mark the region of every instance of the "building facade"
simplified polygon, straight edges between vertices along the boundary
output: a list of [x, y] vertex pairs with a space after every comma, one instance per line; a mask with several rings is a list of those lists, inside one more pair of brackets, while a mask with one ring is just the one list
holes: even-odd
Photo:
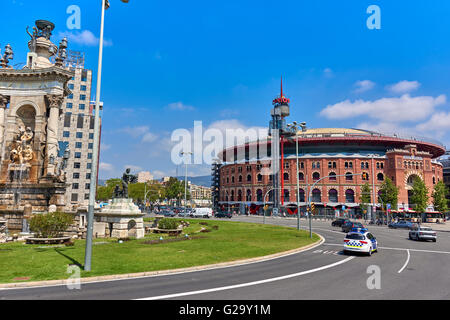
[[94, 139], [94, 114], [95, 102], [90, 102], [92, 79], [92, 71], [84, 68], [79, 64], [71, 67], [71, 70], [75, 72], [74, 76], [69, 82], [68, 86], [72, 93], [63, 100], [58, 133], [60, 148], [61, 151], [68, 147], [70, 151], [70, 157], [67, 164], [67, 180], [66, 203], [70, 205], [74, 208], [80, 208], [87, 207], [89, 200], [89, 194], [91, 174]]
[[195, 204], [197, 206], [206, 206], [210, 207], [212, 204], [212, 197], [211, 188], [192, 184], [192, 183], [188, 181], [188, 187], [190, 196], [190, 200], [191, 204]]
[[143, 183], [154, 180], [153, 179], [153, 175], [148, 171], [142, 171], [137, 174], [138, 183]]
[[[371, 190], [371, 204], [380, 205], [380, 187], [388, 176], [399, 189], [398, 200], [398, 209], [413, 209], [414, 205], [411, 201], [411, 190], [414, 177], [420, 177], [428, 187], [431, 205], [431, 194], [434, 184], [443, 179], [443, 165], [436, 160], [446, 152], [444, 146], [434, 141], [412, 137], [406, 138], [385, 135], [367, 130], [336, 128], [321, 128], [298, 131], [299, 154], [296, 156], [296, 147], [295, 136], [284, 141], [283, 162], [280, 166], [280, 178], [284, 187], [278, 191], [283, 205], [297, 204], [297, 156], [299, 163], [299, 202], [305, 209], [309, 196], [316, 207], [341, 209], [346, 207], [358, 213], [362, 186], [368, 182]], [[265, 204], [271, 204], [273, 200], [273, 181], [270, 139], [257, 143], [251, 143], [226, 149], [218, 155], [222, 163], [218, 175], [219, 179], [219, 206], [224, 209], [231, 207], [238, 208], [243, 204], [257, 211]], [[262, 149], [267, 154], [262, 154]]]

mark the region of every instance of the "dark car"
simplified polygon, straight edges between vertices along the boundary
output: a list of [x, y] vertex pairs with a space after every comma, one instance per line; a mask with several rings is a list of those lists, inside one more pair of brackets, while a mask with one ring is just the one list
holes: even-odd
[[229, 218], [231, 219], [232, 217], [232, 213], [231, 212], [221, 211], [223, 212], [219, 212], [215, 213], [214, 217], [219, 218]]
[[408, 229], [412, 229], [415, 224], [412, 223], [408, 221], [403, 220], [393, 223], [391, 223], [387, 226], [390, 228], [395, 229], [399, 228]]
[[344, 218], [340, 218], [335, 220], [330, 224], [333, 226], [342, 227], [343, 224], [350, 221], [349, 219]]
[[347, 221], [342, 226], [342, 231], [346, 233], [350, 232], [353, 228], [364, 228], [364, 227], [361, 223], [357, 222]]
[[174, 217], [176, 215], [174, 211], [170, 210], [165, 210], [159, 213], [166, 217]]

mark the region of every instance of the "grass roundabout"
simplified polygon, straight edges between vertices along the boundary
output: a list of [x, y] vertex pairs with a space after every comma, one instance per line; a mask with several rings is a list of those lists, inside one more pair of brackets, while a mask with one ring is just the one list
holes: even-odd
[[68, 265], [78, 265], [81, 269], [81, 277], [87, 277], [155, 271], [192, 267], [265, 256], [303, 247], [321, 240], [315, 233], [310, 240], [309, 232], [286, 227], [242, 222], [192, 219], [175, 219], [187, 221], [191, 224], [183, 229], [183, 233], [178, 236], [168, 236], [164, 234], [148, 234], [142, 239], [132, 239], [119, 243], [118, 239], [104, 238], [94, 240], [92, 264], [92, 269], [89, 273], [82, 270], [85, 251], [85, 240], [74, 240], [74, 245], [70, 246], [60, 245], [32, 245], [21, 242], [9, 243], [0, 245], [0, 283], [6, 283], [66, 279], [72, 276], [67, 273]]

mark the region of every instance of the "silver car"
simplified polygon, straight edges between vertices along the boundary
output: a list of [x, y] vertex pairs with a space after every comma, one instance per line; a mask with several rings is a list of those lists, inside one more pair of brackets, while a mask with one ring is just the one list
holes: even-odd
[[436, 243], [437, 239], [436, 232], [434, 231], [429, 227], [420, 226], [415, 228], [414, 228], [409, 231], [409, 239], [413, 240], [431, 240]]

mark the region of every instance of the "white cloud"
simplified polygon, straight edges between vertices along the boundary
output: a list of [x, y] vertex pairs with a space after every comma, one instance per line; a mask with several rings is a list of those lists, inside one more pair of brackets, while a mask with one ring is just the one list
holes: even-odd
[[99, 170], [102, 171], [112, 171], [114, 170], [114, 166], [111, 164], [103, 162], [100, 162], [99, 165]]
[[102, 143], [101, 144], [100, 149], [103, 151], [109, 150], [111, 147], [111, 145], [110, 144]]
[[352, 118], [360, 116], [367, 116], [372, 118], [386, 121], [388, 119], [394, 122], [417, 121], [424, 119], [433, 113], [435, 107], [446, 103], [446, 95], [441, 95], [437, 97], [424, 96], [412, 97], [406, 94], [398, 98], [383, 98], [373, 101], [357, 100], [353, 102], [346, 100], [333, 105], [329, 105], [319, 113], [329, 119], [341, 119]]
[[331, 71], [333, 70], [329, 68], [325, 68], [323, 71], [324, 76], [328, 78], [332, 78], [334, 75], [333, 71]]
[[420, 84], [418, 81], [410, 81], [404, 80], [397, 83], [390, 85], [387, 86], [387, 89], [393, 93], [400, 94], [408, 93], [413, 91], [419, 88]]
[[152, 142], [156, 140], [157, 140], [157, 135], [154, 134], [150, 132], [148, 132], [143, 135], [145, 136], [143, 136], [141, 141], [144, 142]]
[[136, 127], [127, 127], [119, 129], [118, 132], [122, 132], [127, 134], [134, 138], [137, 138], [142, 137], [140, 142], [154, 142], [159, 137], [155, 134], [151, 133], [148, 126], [138, 126]]
[[130, 170], [134, 172], [137, 171], [141, 171], [143, 170], [142, 167], [135, 165], [127, 164], [129, 165], [125, 165], [124, 168], [125, 169], [129, 168], [132, 169]]
[[186, 105], [181, 102], [177, 102], [175, 103], [171, 103], [167, 106], [170, 110], [174, 110], [181, 111], [189, 110], [191, 111], [195, 109], [193, 106]]
[[[98, 46], [99, 44], [99, 38], [96, 37], [91, 31], [87, 30], [80, 31], [82, 32], [76, 31], [72, 32], [68, 31], [63, 32], [59, 32], [58, 36], [61, 38], [66, 37], [68, 40], [70, 46], [71, 41], [72, 42], [80, 45], [91, 46]], [[105, 46], [112, 46], [113, 44], [111, 40], [104, 39], [103, 44]]]
[[426, 132], [427, 131], [434, 131], [438, 133], [440, 137], [441, 136], [446, 132], [450, 130], [450, 113], [443, 112], [439, 112], [434, 114], [433, 115], [428, 121], [417, 125], [416, 127], [418, 130]]
[[369, 80], [362, 80], [356, 82], [355, 85], [357, 87], [354, 91], [354, 92], [359, 93], [365, 92], [372, 89], [375, 85], [375, 83]]
[[155, 179], [160, 179], [165, 176], [168, 176], [165, 173], [165, 172], [159, 170], [156, 170], [152, 171], [152, 173]]

